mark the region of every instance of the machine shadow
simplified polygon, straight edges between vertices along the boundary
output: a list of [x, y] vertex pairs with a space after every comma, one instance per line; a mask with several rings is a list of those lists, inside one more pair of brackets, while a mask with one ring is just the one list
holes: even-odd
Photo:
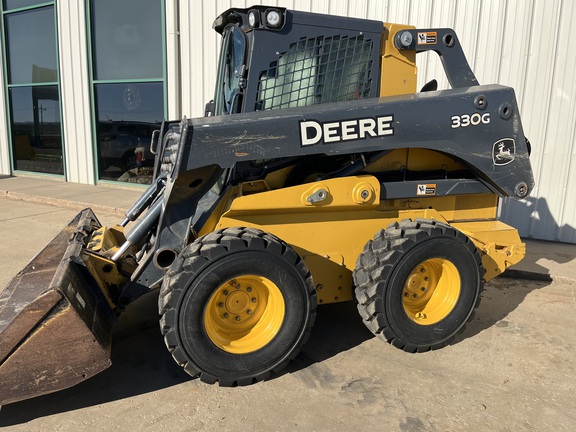
[[297, 357], [289, 363], [285, 369], [271, 378], [273, 379], [277, 377], [304, 369], [315, 363], [319, 363], [341, 353], [349, 350], [374, 337], [370, 331], [365, 327], [357, 310], [355, 302], [347, 302], [324, 305], [318, 306], [316, 320], [312, 329], [310, 337]]
[[[112, 352], [113, 366], [100, 374], [72, 388], [40, 397], [3, 406], [0, 412], [0, 427], [25, 423], [34, 419], [106, 403], [167, 388], [189, 381], [190, 377], [175, 363], [166, 348], [155, 318], [142, 321], [142, 317], [156, 317], [157, 293], [153, 293], [137, 301], [133, 310], [128, 310], [114, 336]], [[283, 375], [299, 371], [351, 349], [374, 337], [362, 323], [354, 302], [323, 305], [318, 308], [316, 320], [309, 339], [298, 356], [281, 372], [271, 377], [272, 381]], [[531, 281], [509, 278], [499, 278], [485, 286], [480, 305], [476, 311], [476, 315], [453, 343], [458, 343], [498, 324], [521, 304], [526, 296], [533, 291], [550, 285], [551, 281]], [[396, 349], [383, 344], [382, 349]]]
[[547, 275], [539, 275], [542, 277], [538, 280], [529, 280], [516, 277], [499, 277], [485, 284], [484, 290], [481, 295], [481, 301], [472, 319], [466, 326], [462, 332], [458, 334], [452, 344], [456, 344], [465, 339], [471, 338], [485, 330], [499, 324], [506, 325], [505, 318], [517, 308], [531, 292], [537, 290], [545, 288], [552, 283], [552, 278]]

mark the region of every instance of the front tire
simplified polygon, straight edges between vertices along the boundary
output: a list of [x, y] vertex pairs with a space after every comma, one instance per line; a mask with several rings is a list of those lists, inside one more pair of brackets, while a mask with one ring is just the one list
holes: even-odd
[[478, 306], [483, 285], [483, 269], [479, 253], [471, 240], [461, 232], [447, 225], [431, 220], [404, 220], [390, 225], [387, 229], [379, 232], [368, 242], [359, 258], [354, 272], [355, 294], [358, 301], [358, 309], [364, 323], [373, 333], [397, 347], [409, 352], [423, 352], [447, 345], [472, 317], [474, 309]]
[[300, 258], [289, 245], [268, 233], [248, 228], [227, 228], [201, 237], [184, 249], [166, 276], [161, 289], [159, 301], [162, 331], [165, 341], [175, 360], [191, 375], [209, 383], [219, 382], [222, 386], [245, 385], [268, 378], [272, 371], [277, 372], [295, 357], [309, 336], [316, 312], [316, 296], [310, 273]]

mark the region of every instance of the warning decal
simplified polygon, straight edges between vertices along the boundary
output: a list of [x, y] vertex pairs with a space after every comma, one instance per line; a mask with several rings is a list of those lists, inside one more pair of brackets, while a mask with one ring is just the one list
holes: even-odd
[[417, 187], [417, 195], [421, 196], [424, 195], [428, 195], [428, 196], [432, 195], [436, 195], [436, 184], [418, 184]]
[[437, 42], [437, 32], [419, 32], [417, 35], [417, 45], [436, 44]]

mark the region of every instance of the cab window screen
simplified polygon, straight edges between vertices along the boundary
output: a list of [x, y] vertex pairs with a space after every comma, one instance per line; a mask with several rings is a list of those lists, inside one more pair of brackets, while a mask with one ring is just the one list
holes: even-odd
[[321, 37], [301, 40], [290, 45], [288, 51], [280, 55], [278, 60], [270, 64], [269, 68], [260, 75], [256, 106], [256, 110], [262, 110], [295, 107], [363, 98], [369, 96], [372, 83], [372, 62], [371, 58], [372, 42], [364, 39], [364, 36], [352, 37]]

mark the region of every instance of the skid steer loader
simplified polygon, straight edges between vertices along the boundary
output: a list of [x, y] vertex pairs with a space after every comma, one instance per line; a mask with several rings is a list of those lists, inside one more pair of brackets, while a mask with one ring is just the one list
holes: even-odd
[[[499, 85], [479, 85], [468, 64], [456, 35], [452, 29], [423, 29], [369, 20], [306, 13], [274, 7], [255, 6], [248, 9], [229, 9], [215, 20], [214, 29], [223, 36], [215, 93], [203, 118], [166, 122], [152, 135], [151, 150], [156, 156], [153, 183], [116, 227], [102, 227], [91, 210], [84, 210], [16, 276], [0, 296], [0, 403], [5, 404], [69, 387], [109, 367], [112, 328], [125, 307], [143, 294], [158, 288], [161, 332], [174, 359], [193, 377], [226, 386], [247, 385], [267, 378], [294, 358], [309, 336], [318, 305], [355, 300], [362, 320], [372, 333], [406, 352], [422, 352], [448, 345], [478, 307], [483, 284], [523, 258], [526, 249], [515, 229], [497, 220], [498, 197], [526, 198], [533, 186], [529, 154], [513, 89]], [[439, 54], [452, 89], [437, 91], [434, 81], [417, 92], [415, 55], [429, 51]]]

